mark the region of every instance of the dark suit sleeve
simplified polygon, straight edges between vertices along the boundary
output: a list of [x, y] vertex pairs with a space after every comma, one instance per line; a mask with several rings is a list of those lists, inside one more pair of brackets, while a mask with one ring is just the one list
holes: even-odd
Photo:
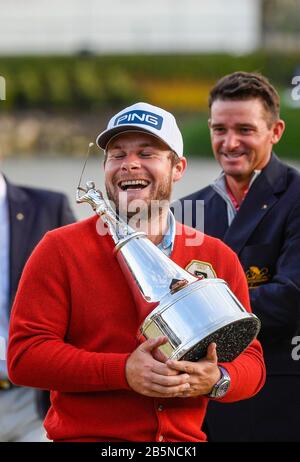
[[[257, 394], [264, 384], [266, 378], [266, 374], [262, 348], [260, 342], [255, 338], [246, 349], [232, 362], [220, 363], [228, 371], [231, 378], [231, 384], [228, 393], [221, 399], [216, 400], [225, 403], [229, 403], [249, 398]], [[242, 267], [236, 255], [232, 251], [233, 257], [227, 258], [231, 264], [231, 279], [227, 278], [231, 289], [243, 305], [247, 311], [251, 311], [249, 300], [249, 293], [246, 278]]]
[[270, 283], [262, 285], [254, 289], [250, 289], [250, 297], [252, 309], [262, 321], [264, 337], [270, 342], [275, 341], [281, 338], [291, 338], [298, 332], [300, 321], [300, 207], [298, 204], [291, 212], [288, 217], [284, 235], [282, 248], [276, 266], [276, 271]]
[[62, 226], [73, 223], [77, 220], [76, 219], [70, 206], [70, 204], [68, 198], [64, 195], [62, 195], [61, 205], [60, 209], [59, 224], [58, 226]]

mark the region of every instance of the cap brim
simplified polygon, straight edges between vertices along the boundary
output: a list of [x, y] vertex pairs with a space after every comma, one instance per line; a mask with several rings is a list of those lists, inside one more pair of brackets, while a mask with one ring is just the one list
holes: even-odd
[[[96, 143], [101, 149], [105, 150], [108, 144], [112, 138], [121, 133], [130, 131], [137, 132], [141, 132], [149, 134], [160, 140], [168, 146], [169, 146], [165, 141], [150, 130], [145, 129], [138, 126], [130, 125], [124, 125], [116, 127], [106, 130], [100, 134], [98, 136], [96, 139]], [[170, 149], [172, 149], [171, 146]]]

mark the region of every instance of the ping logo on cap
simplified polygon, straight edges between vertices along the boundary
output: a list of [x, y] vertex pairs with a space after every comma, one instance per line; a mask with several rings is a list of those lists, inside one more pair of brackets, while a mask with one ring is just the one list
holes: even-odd
[[140, 110], [130, 111], [121, 115], [115, 120], [114, 125], [115, 126], [130, 124], [137, 124], [146, 125], [154, 127], [158, 130], [160, 130], [162, 126], [163, 121], [162, 117], [154, 113]]

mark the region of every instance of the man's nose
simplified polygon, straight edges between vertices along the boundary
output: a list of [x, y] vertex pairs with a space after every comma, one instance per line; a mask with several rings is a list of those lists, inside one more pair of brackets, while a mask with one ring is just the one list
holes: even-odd
[[223, 140], [223, 149], [227, 150], [228, 151], [232, 151], [238, 148], [240, 144], [240, 141], [236, 133], [232, 132], [227, 132]]
[[132, 154], [130, 154], [126, 156], [123, 161], [121, 167], [122, 170], [129, 171], [139, 169], [141, 166], [140, 160], [137, 155]]

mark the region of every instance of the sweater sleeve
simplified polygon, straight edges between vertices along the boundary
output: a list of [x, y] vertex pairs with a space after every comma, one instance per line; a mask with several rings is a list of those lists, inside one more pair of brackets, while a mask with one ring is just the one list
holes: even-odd
[[125, 365], [129, 354], [90, 352], [67, 343], [66, 338], [71, 310], [70, 295], [70, 288], [67, 269], [55, 239], [52, 233], [48, 233], [36, 248], [27, 263], [22, 276], [12, 311], [10, 329], [8, 352], [8, 364], [9, 376], [13, 383], [20, 385], [65, 392], [79, 392], [124, 389], [130, 389], [127, 383], [125, 375]]
[[[264, 386], [266, 375], [262, 349], [260, 342], [255, 339], [251, 343], [235, 360], [229, 363], [219, 363], [228, 371], [231, 378], [231, 384], [228, 392], [223, 398], [217, 400], [224, 402], [233, 402], [249, 398], [255, 395]], [[237, 256], [233, 253], [233, 266], [236, 270], [231, 272], [233, 276], [229, 284], [231, 289], [249, 313], [251, 310], [247, 283], [245, 275]]]

